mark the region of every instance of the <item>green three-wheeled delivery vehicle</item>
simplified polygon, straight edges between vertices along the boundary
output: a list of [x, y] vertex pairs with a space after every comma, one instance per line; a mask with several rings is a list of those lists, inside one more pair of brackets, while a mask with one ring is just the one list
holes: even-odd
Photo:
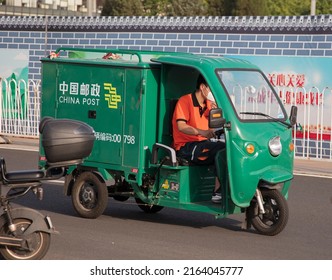
[[[119, 201], [134, 199], [139, 207], [147, 213], [159, 212], [164, 206], [213, 214], [217, 217], [225, 217], [231, 214], [244, 213], [246, 229], [252, 226], [260, 233], [266, 235], [276, 235], [284, 229], [288, 220], [287, 196], [293, 175], [294, 146], [292, 140], [292, 127], [296, 122], [296, 106], [287, 112], [278, 96], [261, 70], [256, 66], [246, 61], [218, 56], [210, 56], [185, 53], [159, 52], [134, 50], [61, 48], [50, 56], [42, 59], [42, 104], [41, 117], [79, 120], [93, 127], [95, 138], [91, 155], [81, 164], [70, 167], [65, 179], [65, 194], [71, 196], [74, 208], [81, 217], [94, 218], [102, 215], [109, 202], [109, 197]], [[172, 117], [175, 104], [182, 95], [193, 92], [198, 75], [203, 76], [209, 85], [218, 108], [210, 110], [209, 123], [211, 129], [215, 129], [218, 136], [210, 141], [223, 141], [226, 147], [217, 153], [214, 165], [195, 165], [179, 158], [173, 146]], [[64, 132], [48, 148], [42, 136], [40, 148], [40, 166], [45, 166], [45, 153], [49, 153], [48, 160], [60, 161], [76, 149], [70, 139], [77, 136], [84, 142], [84, 131], [64, 127]], [[211, 198], [216, 175], [221, 183], [222, 199], [220, 203], [212, 203]]]

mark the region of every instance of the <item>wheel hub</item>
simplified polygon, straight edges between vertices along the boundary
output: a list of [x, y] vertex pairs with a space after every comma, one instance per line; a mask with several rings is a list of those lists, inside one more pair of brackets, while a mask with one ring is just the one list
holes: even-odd
[[265, 205], [265, 212], [263, 216], [265, 216], [263, 217], [270, 220], [274, 220], [274, 212], [272, 207], [270, 206], [272, 205]]
[[88, 202], [94, 201], [95, 199], [95, 193], [91, 187], [86, 187], [85, 189], [84, 187], [82, 194], [82, 198], [83, 202], [87, 203]]

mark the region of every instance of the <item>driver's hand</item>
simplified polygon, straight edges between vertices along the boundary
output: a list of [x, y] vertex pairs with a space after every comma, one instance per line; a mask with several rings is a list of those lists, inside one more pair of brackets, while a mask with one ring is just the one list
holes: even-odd
[[209, 129], [210, 130], [202, 130], [200, 134], [208, 139], [215, 137], [215, 134], [213, 130]]

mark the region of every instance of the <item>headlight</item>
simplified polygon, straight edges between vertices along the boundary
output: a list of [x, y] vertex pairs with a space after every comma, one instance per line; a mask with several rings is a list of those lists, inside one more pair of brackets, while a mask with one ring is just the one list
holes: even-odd
[[277, 136], [273, 138], [269, 141], [269, 150], [272, 156], [277, 156], [281, 154], [282, 150], [282, 146], [280, 141], [280, 137], [278, 136]]

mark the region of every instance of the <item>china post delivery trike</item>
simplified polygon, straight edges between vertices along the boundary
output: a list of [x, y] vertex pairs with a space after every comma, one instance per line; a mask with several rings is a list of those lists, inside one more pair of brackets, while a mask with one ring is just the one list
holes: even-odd
[[[96, 140], [91, 155], [80, 165], [71, 170], [65, 181], [65, 194], [71, 196], [74, 208], [81, 217], [95, 218], [101, 215], [107, 206], [109, 196], [121, 202], [133, 197], [141, 209], [150, 213], [157, 212], [166, 207], [210, 213], [218, 217], [225, 217], [231, 214], [244, 213], [247, 227], [252, 225], [260, 234], [275, 235], [281, 232], [286, 225], [289, 213], [286, 199], [293, 175], [293, 156], [292, 127], [296, 121], [296, 107], [292, 108], [289, 117], [279, 98], [260, 69], [249, 62], [230, 58], [180, 53], [111, 49], [107, 50], [68, 48], [60, 48], [49, 57], [42, 59], [42, 116], [82, 120], [94, 128]], [[210, 111], [210, 127], [217, 130], [220, 137], [211, 141], [224, 141], [226, 147], [217, 154], [215, 166], [195, 166], [177, 157], [172, 145], [172, 114], [175, 104], [180, 96], [194, 91], [198, 74], [205, 76], [219, 108]], [[217, 174], [222, 186], [222, 201], [216, 205], [210, 201]]]

